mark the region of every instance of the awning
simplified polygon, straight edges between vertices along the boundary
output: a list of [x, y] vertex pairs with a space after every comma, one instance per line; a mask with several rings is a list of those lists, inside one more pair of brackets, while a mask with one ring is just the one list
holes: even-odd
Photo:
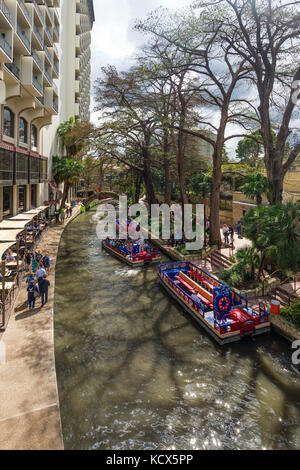
[[4, 253], [14, 245], [15, 244], [10, 242], [6, 242], [4, 243], [0, 243], [0, 262], [1, 260], [1, 259]]
[[17, 236], [20, 234], [20, 230], [1, 230], [0, 233], [0, 243], [5, 242], [11, 242], [11, 245], [15, 244]]
[[30, 221], [17, 221], [5, 220], [0, 223], [0, 230], [20, 230], [20, 232], [24, 230], [27, 224], [28, 226], [29, 222]]
[[10, 221], [27, 221], [28, 224], [37, 214], [28, 214], [22, 213], [24, 214], [18, 214], [18, 215], [13, 217], [8, 220]]

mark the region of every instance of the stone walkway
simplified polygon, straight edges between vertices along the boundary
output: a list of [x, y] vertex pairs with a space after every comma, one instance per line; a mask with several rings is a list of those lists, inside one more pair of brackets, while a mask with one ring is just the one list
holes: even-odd
[[15, 304], [14, 312], [10, 319], [7, 329], [0, 339], [0, 450], [63, 450], [63, 444], [55, 367], [54, 344], [53, 315], [55, 276], [55, 265], [60, 238], [66, 225], [80, 213], [80, 208], [76, 206], [72, 219], [67, 220], [64, 226], [60, 224], [50, 227], [42, 238], [38, 246], [42, 253], [48, 253], [51, 260], [51, 272], [49, 278], [51, 285], [49, 292], [49, 301], [46, 307], [41, 308], [41, 300], [37, 299], [36, 309], [29, 312], [27, 306], [27, 296], [26, 285], [24, 280]]

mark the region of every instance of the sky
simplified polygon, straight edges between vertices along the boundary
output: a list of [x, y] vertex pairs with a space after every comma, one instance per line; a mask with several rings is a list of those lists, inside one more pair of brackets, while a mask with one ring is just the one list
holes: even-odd
[[[188, 7], [194, 2], [191, 0], [94, 0], [95, 17], [95, 21], [92, 33], [92, 54], [91, 65], [92, 69], [91, 74], [92, 89], [91, 98], [91, 120], [94, 124], [98, 123], [98, 113], [94, 112], [93, 87], [94, 82], [100, 75], [102, 67], [109, 64], [115, 66], [120, 70], [126, 70], [133, 62], [131, 57], [133, 56], [138, 47], [142, 45], [144, 38], [140, 33], [133, 31], [133, 26], [136, 19], [141, 19], [146, 18], [148, 13], [160, 7], [178, 10], [179, 9]], [[230, 157], [234, 158], [236, 145], [238, 140], [235, 139], [228, 142], [226, 147]]]
[[[92, 58], [91, 62], [92, 68], [91, 76], [93, 93], [93, 84], [100, 73], [100, 68], [109, 64], [115, 66], [120, 70], [128, 68], [131, 62], [130, 58], [134, 53], [143, 40], [141, 34], [136, 33], [132, 29], [135, 20], [145, 18], [149, 12], [161, 6], [167, 8], [174, 9], [178, 9], [186, 7], [192, 3], [191, 0], [94, 0], [95, 17], [95, 21], [92, 33]], [[93, 112], [93, 98], [92, 100], [92, 110], [91, 118], [93, 122], [97, 123], [97, 114]]]

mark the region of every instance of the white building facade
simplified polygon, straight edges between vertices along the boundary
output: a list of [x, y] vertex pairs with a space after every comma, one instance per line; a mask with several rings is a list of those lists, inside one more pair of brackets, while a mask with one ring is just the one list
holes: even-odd
[[[91, 31], [94, 19], [93, 2], [72, 0], [0, 0], [0, 220], [41, 205], [50, 198], [48, 181], [52, 173], [52, 156], [60, 153], [57, 136], [57, 129], [60, 123], [74, 116], [83, 119], [89, 119], [90, 76], [89, 59], [90, 51], [87, 28]], [[72, 35], [70, 31], [75, 31], [74, 40], [70, 39]], [[82, 47], [78, 49], [78, 40]], [[86, 86], [80, 85], [83, 80]], [[69, 14], [74, 10], [74, 15]]]

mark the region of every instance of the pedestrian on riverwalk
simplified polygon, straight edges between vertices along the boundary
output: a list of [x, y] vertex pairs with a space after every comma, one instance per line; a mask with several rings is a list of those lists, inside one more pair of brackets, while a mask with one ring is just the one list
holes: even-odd
[[56, 209], [55, 212], [55, 217], [56, 223], [59, 223], [59, 214], [60, 216], [59, 210]]
[[40, 291], [42, 299], [42, 308], [48, 301], [48, 290], [50, 285], [50, 281], [48, 280], [46, 275], [44, 275], [42, 280], [40, 284]]
[[61, 220], [63, 224], [65, 223], [66, 211], [66, 210], [64, 207], [61, 211]]
[[227, 224], [224, 224], [223, 227], [223, 231], [222, 229], [223, 233], [224, 239], [225, 244], [229, 244], [229, 228]]
[[26, 257], [25, 255], [26, 261], [26, 272], [30, 272], [31, 271], [32, 261], [32, 254], [30, 250], [27, 250], [26, 253]]
[[44, 277], [45, 275], [46, 277], [46, 272], [44, 268], [40, 267], [39, 268], [36, 273], [36, 277], [38, 282], [39, 288], [40, 291], [40, 288], [42, 281]]
[[238, 221], [236, 225], [238, 237], [241, 238], [242, 238], [242, 225], [241, 221]]
[[35, 284], [34, 280], [31, 280], [31, 281], [27, 288], [28, 296], [29, 311], [35, 308], [36, 298], [38, 297], [39, 293], [38, 287]]
[[42, 264], [44, 268], [46, 271], [47, 275], [51, 274], [50, 273], [50, 258], [48, 254], [46, 253], [42, 260]]

